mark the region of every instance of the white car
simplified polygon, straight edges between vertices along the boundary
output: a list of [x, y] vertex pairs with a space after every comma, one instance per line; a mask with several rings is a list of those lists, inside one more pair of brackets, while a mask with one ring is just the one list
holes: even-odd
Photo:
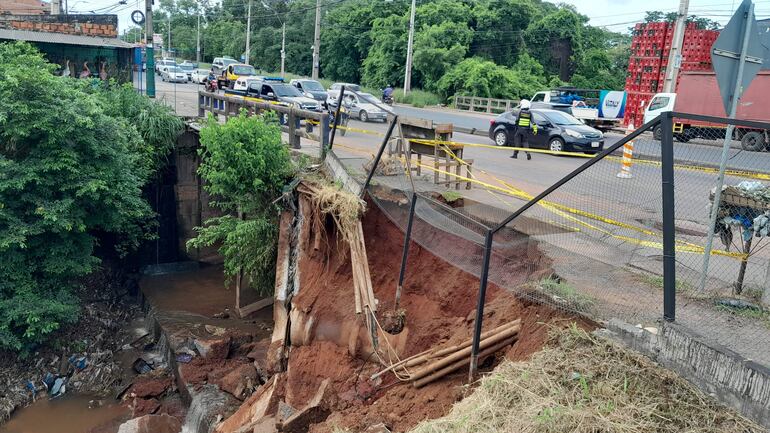
[[256, 82], [260, 82], [266, 79], [264, 76], [259, 76], [254, 75], [254, 76], [239, 76], [233, 86], [233, 90], [245, 91], [251, 83]]
[[205, 69], [194, 69], [191, 74], [190, 78], [193, 83], [202, 84], [204, 83], [207, 78], [209, 74], [209, 71]]
[[188, 80], [187, 74], [181, 69], [177, 66], [172, 66], [165, 68], [161, 71], [161, 75], [162, 81], [175, 82], [186, 83]]
[[385, 107], [384, 103], [369, 93], [363, 93], [357, 92], [344, 95], [344, 104], [351, 116], [364, 122], [373, 121], [379, 121], [386, 122], [388, 114], [392, 112]]

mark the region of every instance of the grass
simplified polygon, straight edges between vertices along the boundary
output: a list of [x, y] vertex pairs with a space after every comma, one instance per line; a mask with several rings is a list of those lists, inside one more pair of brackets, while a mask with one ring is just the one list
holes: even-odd
[[717, 310], [730, 313], [743, 318], [759, 321], [770, 330], [770, 310], [759, 308], [744, 308], [735, 306], [723, 305], [716, 305]]
[[595, 306], [595, 300], [591, 297], [581, 293], [573, 286], [558, 279], [550, 278], [545, 278], [539, 282], [538, 287], [544, 292], [550, 295], [558, 298], [564, 302], [571, 308], [579, 312], [588, 313], [592, 312]]
[[665, 370], [646, 358], [573, 326], [568, 329], [552, 330], [546, 346], [525, 362], [505, 362], [480, 381], [474, 393], [454, 405], [446, 417], [422, 422], [412, 433], [487, 433], [510, 432], [553, 433], [569, 432], [582, 433], [655, 433], [705, 432], [735, 433], [760, 432], [765, 430], [731, 410], [718, 404], [671, 371]]
[[[642, 281], [652, 286], [660, 289], [664, 289], [664, 279], [662, 276], [651, 274], [639, 274]], [[683, 280], [676, 280], [676, 292], [681, 294], [688, 295], [692, 295], [696, 293], [695, 287], [689, 283]]]
[[[429, 106], [440, 105], [442, 102], [442, 98], [436, 94], [419, 89], [412, 89], [408, 95], [403, 95], [403, 88], [395, 88], [393, 95], [396, 102], [399, 103], [411, 105], [418, 108]], [[361, 86], [362, 92], [371, 94], [378, 98], [382, 95], [381, 89], [363, 86]], [[283, 75], [287, 82], [293, 79], [308, 78], [304, 76], [287, 72]], [[327, 89], [336, 81], [322, 78], [317, 80]], [[259, 70], [258, 73], [270, 76], [280, 76], [280, 72], [268, 72]]]
[[462, 198], [463, 198], [462, 194], [458, 192], [454, 191], [443, 191], [445, 192], [441, 192], [441, 194], [444, 199], [447, 203], [452, 203]]

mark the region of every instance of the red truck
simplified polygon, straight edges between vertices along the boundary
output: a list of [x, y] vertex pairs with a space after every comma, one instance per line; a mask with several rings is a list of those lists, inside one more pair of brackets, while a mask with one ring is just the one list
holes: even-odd
[[[651, 100], [645, 111], [644, 122], [650, 121], [663, 112], [672, 111], [725, 118], [727, 117], [719, 90], [714, 72], [682, 72], [677, 87], [677, 93], [658, 93]], [[760, 71], [743, 94], [735, 118], [743, 120], [770, 122], [770, 103], [766, 100], [770, 95], [770, 71]], [[689, 120], [685, 123], [674, 123], [674, 138], [679, 141], [686, 142], [694, 138], [716, 139], [724, 137], [725, 124], [694, 121]], [[770, 138], [768, 130], [743, 127], [736, 127], [733, 138], [740, 141], [743, 149], [749, 151], [767, 151]], [[660, 139], [661, 133], [659, 125], [654, 132], [655, 138]]]

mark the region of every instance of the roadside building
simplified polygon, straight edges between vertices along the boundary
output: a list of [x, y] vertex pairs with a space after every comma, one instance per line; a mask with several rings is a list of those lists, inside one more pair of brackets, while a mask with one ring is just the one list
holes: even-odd
[[69, 69], [71, 77], [80, 77], [83, 71], [90, 71], [91, 76], [98, 78], [103, 67], [108, 78], [113, 78], [123, 82], [132, 80], [133, 45], [118, 39], [118, 20], [116, 15], [69, 15], [55, 14], [9, 15], [0, 15], [0, 42], [17, 40], [29, 42], [43, 52], [51, 63], [58, 64], [60, 74]]

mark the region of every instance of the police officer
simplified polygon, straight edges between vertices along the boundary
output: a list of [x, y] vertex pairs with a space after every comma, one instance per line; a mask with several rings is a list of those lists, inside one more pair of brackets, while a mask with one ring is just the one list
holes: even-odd
[[[530, 102], [524, 99], [521, 103], [519, 112], [517, 116], [516, 123], [517, 128], [514, 137], [514, 146], [517, 148], [524, 147], [529, 148], [528, 138], [530, 133], [530, 129], [534, 127], [530, 110]], [[516, 159], [518, 156], [518, 150], [514, 150], [514, 152], [510, 157]], [[531, 160], [531, 154], [525, 150], [527, 160]], [[532, 132], [536, 133], [536, 129]]]

